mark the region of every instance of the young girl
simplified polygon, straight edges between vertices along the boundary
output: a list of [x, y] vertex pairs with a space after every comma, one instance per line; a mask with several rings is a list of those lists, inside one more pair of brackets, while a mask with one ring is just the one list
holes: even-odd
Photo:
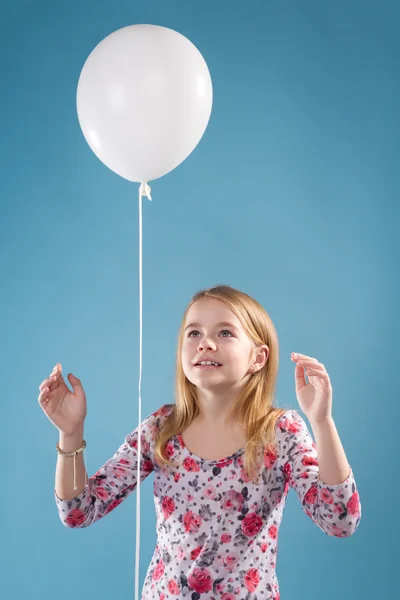
[[[315, 444], [304, 420], [297, 411], [274, 407], [278, 362], [278, 339], [273, 323], [261, 305], [249, 296], [228, 286], [219, 286], [196, 293], [184, 313], [179, 335], [176, 375], [176, 404], [165, 404], [141, 423], [140, 482], [154, 472], [154, 497], [157, 520], [157, 544], [145, 578], [142, 600], [188, 599], [193, 600], [280, 600], [276, 570], [278, 532], [289, 487], [293, 487], [304, 511], [323, 532], [330, 536], [349, 537], [357, 529], [361, 515], [361, 507], [353, 473], [347, 461], [331, 414], [332, 388], [324, 365], [310, 357], [294, 354], [297, 399], [301, 409], [310, 421], [316, 440]], [[59, 363], [50, 377], [40, 385], [39, 404], [60, 433], [55, 491], [55, 500], [62, 523], [67, 527], [86, 527], [109, 513], [134, 491], [137, 485], [138, 429], [129, 433], [115, 454], [88, 481], [82, 456], [84, 420], [86, 416], [86, 399], [80, 380], [70, 374], [68, 378], [73, 388], [72, 394], [64, 382]], [[310, 380], [305, 382], [304, 367]], [[76, 461], [75, 478], [72, 465]]]

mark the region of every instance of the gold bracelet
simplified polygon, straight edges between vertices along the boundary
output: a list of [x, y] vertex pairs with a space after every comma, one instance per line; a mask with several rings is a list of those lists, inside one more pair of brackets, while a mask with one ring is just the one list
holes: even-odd
[[57, 452], [62, 455], [65, 456], [75, 456], [81, 452], [86, 448], [86, 442], [87, 441], [83, 440], [82, 446], [78, 449], [72, 452], [65, 452], [61, 450], [59, 446], [59, 442], [57, 442], [56, 447]]
[[[80, 448], [72, 452], [65, 452], [60, 449], [59, 444], [57, 441], [56, 448], [58, 454], [64, 456], [69, 457], [73, 457], [74, 459], [74, 480], [73, 489], [77, 491], [76, 478], [76, 455], [84, 451], [86, 447], [86, 442], [84, 439]], [[86, 473], [86, 468], [85, 471], [85, 488], [89, 487], [88, 486], [87, 478]]]

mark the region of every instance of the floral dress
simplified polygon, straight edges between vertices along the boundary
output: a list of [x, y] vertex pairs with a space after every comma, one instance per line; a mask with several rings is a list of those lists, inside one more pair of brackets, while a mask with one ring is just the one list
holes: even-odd
[[[325, 534], [337, 537], [348, 537], [356, 531], [361, 517], [361, 506], [352, 469], [343, 483], [335, 485], [324, 484], [319, 478], [318, 458], [315, 444], [305, 422], [298, 412], [290, 409], [280, 416], [276, 425], [277, 444], [276, 453], [264, 451], [262, 474], [258, 484], [251, 483], [244, 471], [244, 448], [221, 460], [205, 460], [191, 453], [186, 446], [181, 435], [171, 438], [167, 446], [167, 454], [174, 462], [174, 468], [160, 468], [154, 460], [156, 430], [170, 413], [174, 405], [163, 406], [144, 420], [141, 425], [140, 481], [154, 473], [154, 499], [157, 522], [157, 542], [143, 585], [141, 600], [279, 600], [279, 586], [276, 574], [278, 534], [287, 495], [290, 487], [294, 488], [304, 511]], [[72, 500], [61, 500], [53, 490], [61, 522], [68, 528], [86, 527], [107, 515], [135, 490], [137, 483], [138, 428], [129, 434], [114, 455], [89, 479], [87, 488]]]

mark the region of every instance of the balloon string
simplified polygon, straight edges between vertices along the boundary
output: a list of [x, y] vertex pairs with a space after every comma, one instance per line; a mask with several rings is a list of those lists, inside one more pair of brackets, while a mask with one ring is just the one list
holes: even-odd
[[140, 491], [141, 459], [141, 424], [142, 418], [141, 395], [142, 365], [142, 275], [142, 199], [145, 195], [151, 202], [151, 187], [144, 181], [139, 188], [139, 322], [140, 326], [139, 337], [139, 385], [138, 420], [139, 424], [138, 429], [137, 468], [137, 479], [136, 490], [137, 494], [136, 511], [136, 543], [135, 566], [135, 599], [139, 600], [139, 586], [140, 550]]

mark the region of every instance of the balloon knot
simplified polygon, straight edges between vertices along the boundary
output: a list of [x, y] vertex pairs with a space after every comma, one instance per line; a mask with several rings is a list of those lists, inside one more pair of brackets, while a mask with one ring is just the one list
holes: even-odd
[[142, 182], [140, 186], [140, 192], [141, 196], [145, 196], [150, 200], [152, 200], [151, 195], [151, 189], [149, 185], [145, 182]]

